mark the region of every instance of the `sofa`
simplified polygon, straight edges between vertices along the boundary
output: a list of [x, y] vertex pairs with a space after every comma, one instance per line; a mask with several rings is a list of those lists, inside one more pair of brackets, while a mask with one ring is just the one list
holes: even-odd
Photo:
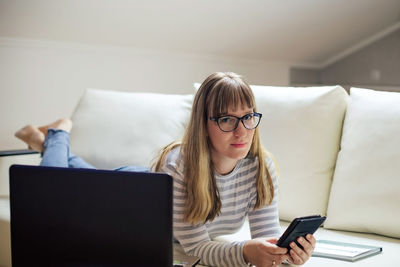
[[[325, 258], [312, 257], [305, 266], [400, 266], [397, 257], [400, 251], [400, 93], [386, 92], [352, 87], [349, 93], [340, 86], [306, 87], [287, 87], [251, 86], [256, 98], [258, 111], [263, 114], [260, 129], [262, 143], [275, 157], [279, 167], [279, 212], [283, 231], [294, 217], [316, 214], [327, 215], [325, 223], [315, 234], [315, 238], [383, 247], [383, 253], [353, 263]], [[112, 91], [88, 88], [78, 103], [71, 117], [74, 124], [71, 134], [72, 151], [99, 168], [107, 169], [127, 165], [149, 166], [160, 148], [172, 141], [179, 139], [182, 135], [190, 114], [194, 94], [182, 95]], [[0, 157], [0, 266], [10, 266], [9, 202], [8, 197], [8, 168], [12, 163], [27, 164], [38, 164], [41, 157], [37, 154], [17, 156]], [[216, 238], [222, 241], [251, 239], [247, 220], [241, 230], [234, 234]], [[183, 253], [180, 248], [176, 247], [175, 253]]]

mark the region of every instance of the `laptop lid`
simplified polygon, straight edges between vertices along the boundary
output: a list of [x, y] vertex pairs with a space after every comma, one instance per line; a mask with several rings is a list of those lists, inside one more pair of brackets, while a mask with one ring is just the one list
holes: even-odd
[[168, 174], [126, 172], [99, 170], [13, 165], [10, 169], [11, 248], [13, 266], [39, 265], [45, 266], [172, 266], [172, 179]]

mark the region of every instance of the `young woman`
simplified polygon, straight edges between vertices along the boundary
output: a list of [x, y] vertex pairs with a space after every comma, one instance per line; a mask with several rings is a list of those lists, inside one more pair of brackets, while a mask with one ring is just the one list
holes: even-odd
[[[299, 240], [304, 249], [300, 249], [294, 242], [289, 253], [286, 249], [277, 247], [275, 244], [280, 234], [277, 200], [277, 178], [274, 163], [269, 154], [262, 147], [257, 127], [260, 122], [262, 115], [256, 111], [255, 99], [249, 85], [235, 73], [214, 73], [203, 82], [195, 96], [190, 120], [181, 143], [175, 143], [168, 146], [163, 150], [155, 167], [156, 171], [166, 172], [174, 178], [174, 236], [182, 246], [187, 254], [199, 256], [205, 264], [213, 266], [244, 266], [249, 263], [258, 266], [273, 266], [287, 260], [295, 264], [304, 264], [312, 254], [315, 244], [315, 238], [311, 235]], [[252, 240], [230, 243], [213, 242], [212, 237], [233, 233], [241, 227], [247, 215], [249, 219]]]
[[[174, 237], [187, 254], [199, 256], [203, 264], [214, 266], [274, 266], [286, 261], [299, 265], [305, 263], [313, 252], [316, 240], [312, 235], [299, 239], [302, 249], [293, 242], [290, 251], [275, 245], [281, 233], [279, 223], [277, 197], [277, 176], [274, 163], [271, 157], [262, 147], [257, 127], [263, 115], [257, 112], [254, 97], [248, 84], [239, 75], [232, 73], [214, 73], [203, 82], [195, 97], [190, 120], [182, 141], [170, 144], [162, 150], [153, 170], [168, 173], [174, 178], [173, 217]], [[61, 149], [64, 154], [62, 163], [67, 167], [79, 167], [86, 163], [69, 152], [69, 132], [71, 125], [70, 120], [62, 120], [48, 126], [40, 128], [25, 127], [16, 135], [32, 147], [44, 151], [42, 165], [55, 166], [51, 161], [59, 156]], [[248, 215], [252, 239], [235, 242], [217, 242], [211, 240], [216, 236], [235, 233], [243, 224]], [[127, 167], [121, 170], [144, 170], [134, 167]], [[54, 153], [50, 158], [46, 155], [50, 153]], [[33, 133], [40, 137], [33, 138]]]

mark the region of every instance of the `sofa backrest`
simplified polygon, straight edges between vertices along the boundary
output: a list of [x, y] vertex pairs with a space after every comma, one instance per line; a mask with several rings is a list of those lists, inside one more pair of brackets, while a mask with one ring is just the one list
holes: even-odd
[[[252, 86], [256, 99], [259, 112], [263, 113], [260, 131], [263, 144], [276, 158], [281, 171], [279, 200], [281, 219], [290, 220], [296, 216], [311, 214], [326, 214], [327, 201], [340, 141], [343, 120], [348, 96], [344, 89], [339, 86], [303, 88]], [[159, 150], [170, 142], [181, 138], [190, 114], [193, 95], [171, 95], [109, 91], [89, 89], [83, 96], [72, 117], [74, 124], [71, 134], [72, 151], [99, 168], [114, 168], [124, 165], [148, 166]]]

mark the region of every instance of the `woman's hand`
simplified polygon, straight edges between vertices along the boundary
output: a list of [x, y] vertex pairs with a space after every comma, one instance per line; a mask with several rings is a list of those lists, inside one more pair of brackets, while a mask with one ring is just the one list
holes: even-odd
[[314, 250], [316, 242], [316, 240], [313, 235], [307, 233], [306, 238], [302, 237], [298, 237], [297, 242], [304, 248], [302, 249], [294, 242], [290, 243], [291, 248], [289, 252], [290, 258], [291, 256], [290, 262], [296, 265], [301, 265], [305, 263], [311, 256]]
[[243, 250], [243, 254], [245, 261], [250, 263], [258, 267], [270, 267], [275, 266], [280, 264], [284, 261], [290, 259], [287, 249], [276, 246], [277, 239], [253, 239], [248, 241], [244, 245]]

